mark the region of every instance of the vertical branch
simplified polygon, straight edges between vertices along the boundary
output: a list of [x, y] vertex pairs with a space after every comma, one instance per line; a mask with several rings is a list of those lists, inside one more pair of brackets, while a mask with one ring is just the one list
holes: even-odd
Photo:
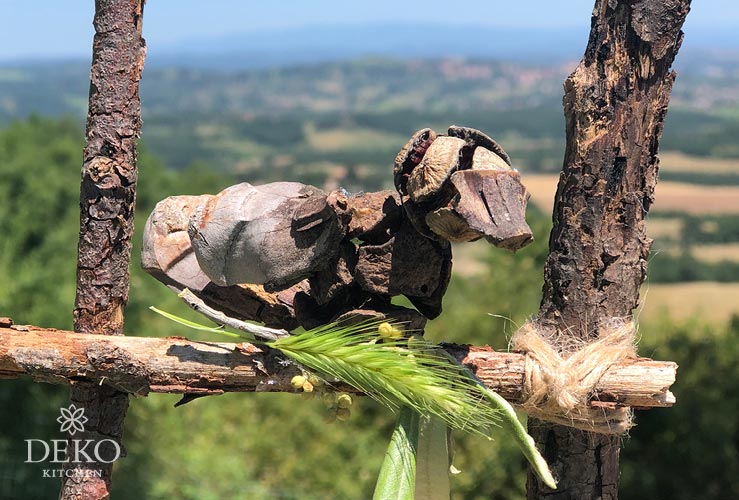
[[[128, 298], [131, 239], [133, 230], [137, 168], [136, 142], [141, 128], [139, 85], [145, 57], [145, 43], [142, 37], [143, 0], [95, 0], [94, 32], [91, 78], [80, 200], [81, 215], [78, 254], [77, 285], [74, 315], [75, 330], [82, 333], [116, 335], [123, 335], [124, 308]], [[116, 454], [116, 443], [119, 447], [128, 403], [128, 396], [105, 386], [78, 384], [71, 389], [71, 401], [78, 407], [84, 407], [87, 420], [85, 432], [81, 438], [96, 441], [86, 449], [91, 450], [101, 443], [99, 454], [88, 453], [93, 459], [65, 464], [65, 472], [60, 499], [96, 499], [109, 497], [112, 463], [104, 463]], [[73, 461], [72, 442], [68, 440], [68, 457]]]
[[[640, 286], [645, 278], [651, 241], [646, 236], [644, 219], [652, 203], [658, 168], [658, 146], [675, 75], [670, 69], [682, 40], [681, 27], [689, 10], [690, 0], [596, 0], [589, 41], [583, 60], [566, 81], [564, 102], [567, 138], [564, 165], [557, 190], [539, 321], [544, 326], [557, 329], [565, 345], [568, 336], [587, 338], [597, 335], [602, 321], [612, 317], [630, 317], [638, 302]], [[532, 420], [529, 427], [559, 481], [559, 490], [551, 492], [529, 472], [528, 498], [595, 499], [616, 499], [618, 491], [620, 438], [596, 435]]]

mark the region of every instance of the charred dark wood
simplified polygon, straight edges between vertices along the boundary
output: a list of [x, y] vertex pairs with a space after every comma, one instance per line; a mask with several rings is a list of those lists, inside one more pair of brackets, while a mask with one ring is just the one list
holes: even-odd
[[348, 238], [356, 238], [367, 244], [381, 244], [389, 240], [399, 227], [403, 218], [403, 211], [398, 195], [390, 191], [381, 191], [355, 195], [347, 198], [347, 205], [350, 216], [348, 223]]
[[[567, 138], [565, 158], [555, 201], [549, 256], [546, 264], [544, 291], [539, 320], [547, 326], [560, 329], [561, 334], [587, 338], [597, 335], [602, 321], [615, 317], [630, 317], [638, 302], [639, 288], [645, 277], [651, 241], [647, 238], [644, 219], [652, 203], [658, 168], [657, 152], [670, 94], [675, 75], [670, 69], [682, 40], [681, 27], [689, 10], [690, 0], [598, 0], [595, 5], [589, 42], [583, 60], [566, 82], [564, 102]], [[531, 420], [529, 428], [559, 481], [557, 492], [550, 491], [529, 472], [528, 499], [616, 499], [618, 491], [618, 464], [620, 437], [603, 437]]]
[[350, 241], [345, 242], [340, 245], [338, 257], [328, 265], [314, 274], [309, 279], [310, 293], [319, 305], [323, 305], [334, 299], [341, 294], [350, 293], [350, 289], [357, 286], [354, 279], [354, 274], [358, 260], [357, 249], [355, 244]]

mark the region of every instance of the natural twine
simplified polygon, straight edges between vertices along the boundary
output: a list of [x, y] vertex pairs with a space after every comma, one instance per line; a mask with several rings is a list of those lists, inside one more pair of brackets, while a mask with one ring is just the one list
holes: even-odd
[[590, 400], [601, 377], [613, 365], [625, 359], [636, 357], [635, 340], [635, 329], [633, 321], [614, 319], [604, 323], [600, 329], [598, 338], [573, 344], [572, 336], [559, 335], [540, 327], [533, 321], [526, 323], [514, 335], [511, 340], [512, 349], [526, 354], [524, 378], [524, 402], [520, 405], [525, 412], [536, 418], [592, 432], [607, 434], [623, 434], [633, 426], [633, 415], [630, 407], [619, 407], [593, 406]]

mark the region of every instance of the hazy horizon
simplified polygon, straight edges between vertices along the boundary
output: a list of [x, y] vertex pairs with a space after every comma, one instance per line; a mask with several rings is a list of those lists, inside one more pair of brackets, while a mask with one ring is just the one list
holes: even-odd
[[[446, 3], [434, 0], [401, 2], [384, 0], [347, 6], [337, 0], [330, 0], [314, 4], [290, 1], [268, 6], [260, 2], [229, 2], [217, 0], [205, 4], [191, 0], [150, 0], [145, 7], [144, 32], [150, 55], [154, 59], [181, 52], [193, 52], [207, 47], [211, 53], [245, 49], [228, 46], [236, 40], [247, 39], [252, 52], [269, 51], [281, 34], [279, 42], [287, 47], [300, 46], [306, 33], [310, 33], [315, 42], [325, 31], [328, 37], [317, 48], [339, 49], [330, 37], [335, 30], [356, 28], [373, 43], [373, 29], [380, 30], [389, 26], [407, 27], [408, 31], [397, 34], [398, 44], [409, 38], [421, 44], [427, 39], [434, 39], [435, 31], [446, 29], [455, 32], [466, 29], [476, 32], [526, 33], [525, 40], [499, 40], [514, 60], [518, 50], [529, 51], [530, 33], [566, 33], [581, 39], [579, 54], [584, 46], [594, 2], [590, 0], [573, 0], [561, 4], [537, 0], [512, 4], [479, 0], [468, 0], [463, 8], [453, 9]], [[35, 0], [32, 9], [18, 0], [0, 0], [4, 23], [0, 35], [0, 63], [80, 59], [89, 59], [93, 34], [92, 21], [94, 2], [56, 2], [52, 0]], [[739, 23], [739, 4], [725, 0], [710, 0], [694, 3], [685, 26], [686, 38], [683, 49], [702, 48], [724, 48], [739, 49], [739, 37], [734, 35]], [[448, 55], [453, 55], [454, 49], [464, 52], [466, 40], [449, 40]], [[547, 40], [551, 50], [556, 51], [561, 40]], [[494, 39], [490, 51], [496, 56]], [[363, 40], [353, 40], [355, 48]], [[395, 47], [400, 54], [404, 47]], [[266, 39], [260, 45], [260, 36]]]

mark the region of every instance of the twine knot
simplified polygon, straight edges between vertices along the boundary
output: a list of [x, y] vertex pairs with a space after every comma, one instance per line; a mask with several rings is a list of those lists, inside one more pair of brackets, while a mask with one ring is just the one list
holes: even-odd
[[591, 341], [574, 339], [570, 336], [555, 336], [553, 331], [542, 328], [535, 322], [528, 322], [515, 333], [511, 340], [511, 350], [526, 353], [524, 377], [524, 402], [520, 405], [529, 415], [539, 419], [588, 431], [609, 434], [622, 434], [633, 426], [632, 408], [613, 405], [595, 405], [590, 400], [601, 377], [613, 365], [625, 359], [636, 357], [634, 322], [620, 319], [613, 319], [603, 323], [598, 336]]

